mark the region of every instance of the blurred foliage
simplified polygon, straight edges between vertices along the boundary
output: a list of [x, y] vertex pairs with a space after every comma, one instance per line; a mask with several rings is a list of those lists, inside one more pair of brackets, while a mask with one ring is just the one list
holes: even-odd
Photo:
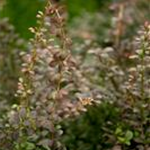
[[81, 15], [85, 12], [97, 12], [95, 11], [106, 9], [105, 5], [109, 3], [112, 0], [86, 0], [86, 3], [85, 0], [73, 0], [69, 1], [69, 0], [68, 1], [66, 0], [67, 7], [68, 9], [69, 19], [73, 19], [73, 18]]
[[0, 15], [2, 17], [9, 17], [10, 21], [15, 27], [17, 32], [21, 34], [22, 37], [26, 38], [31, 37], [31, 35], [29, 31], [28, 33], [28, 28], [32, 26], [35, 26], [36, 22], [36, 15], [38, 10], [43, 10], [44, 8], [44, 0], [20, 0], [22, 1], [16, 0], [6, 0], [6, 4], [4, 6], [3, 10]]
[[114, 143], [117, 140], [112, 136], [114, 132], [118, 125], [116, 122], [119, 122], [121, 116], [120, 115], [120, 110], [113, 104], [109, 104], [111, 103], [104, 102], [102, 105], [90, 108], [89, 109], [87, 113], [82, 115], [78, 118], [71, 121], [66, 122], [65, 121], [63, 126], [64, 128], [64, 136], [62, 139], [65, 144], [69, 150], [75, 150], [73, 149], [84, 150], [93, 150], [108, 149], [113, 147]]
[[[46, 7], [46, 15], [40, 11], [37, 16], [39, 26], [29, 29], [35, 35], [30, 44], [22, 39], [16, 32], [20, 33], [21, 37], [28, 38], [31, 36], [27, 28], [36, 24], [36, 11], [44, 8], [44, 1], [36, 1], [26, 0], [22, 1], [12, 0], [8, 0], [3, 10], [0, 17], [9, 16], [10, 22], [6, 19], [0, 19], [0, 96], [0, 148], [5, 147], [1, 150], [11, 149], [16, 150], [35, 150], [33, 149], [42, 150], [111, 150], [149, 150], [150, 146], [150, 93], [149, 89], [150, 81], [149, 77], [150, 71], [150, 22], [149, 11], [150, 9], [148, 0], [134, 0], [130, 1], [122, 0], [115, 0], [111, 3], [103, 0], [86, 0], [71, 0], [61, 1], [65, 4], [69, 14], [69, 22], [67, 27], [67, 31], [73, 42], [65, 34], [66, 28], [64, 28], [65, 20], [61, 19], [57, 11], [56, 7]], [[66, 10], [63, 10], [61, 15], [66, 16]], [[25, 50], [28, 52], [19, 53]], [[15, 24], [15, 28], [11, 24]], [[56, 4], [59, 1], [55, 0]]]
[[[28, 28], [32, 26], [35, 26], [36, 22], [36, 15], [38, 10], [42, 10], [44, 9], [45, 1], [47, 0], [21, 0], [23, 1], [15, 0], [6, 0], [6, 4], [4, 6], [3, 10], [0, 14], [1, 17], [9, 17], [10, 21], [15, 27], [17, 32], [20, 33], [22, 37], [27, 38], [31, 37], [31, 35], [28, 31]], [[111, 0], [108, 0], [87, 0], [85, 3], [85, 0], [65, 0], [62, 2], [66, 4], [64, 5], [67, 5], [67, 8], [69, 16], [69, 20], [71, 20], [75, 17], [76, 17], [82, 14], [82, 13], [86, 11], [90, 12], [94, 12], [98, 10], [103, 8], [104, 10], [104, 3], [106, 3]]]
[[14, 103], [14, 94], [17, 88], [17, 84], [18, 78], [20, 71], [20, 66], [21, 62], [19, 58], [19, 53], [24, 50], [25, 50], [25, 41], [18, 36], [20, 35], [16, 34], [13, 24], [11, 26], [7, 18], [4, 19], [0, 20], [0, 61], [0, 69], [1, 67], [0, 74], [0, 106], [2, 110], [5, 110], [5, 103], [9, 104], [9, 105]]

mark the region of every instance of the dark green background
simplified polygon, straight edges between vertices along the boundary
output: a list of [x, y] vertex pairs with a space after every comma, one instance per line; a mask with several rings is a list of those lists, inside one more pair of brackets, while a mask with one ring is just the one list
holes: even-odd
[[[0, 12], [0, 16], [3, 17], [7, 17], [11, 20], [10, 21], [15, 27], [17, 31], [22, 37], [27, 38], [31, 37], [31, 35], [29, 31], [28, 33], [28, 28], [32, 26], [35, 26], [36, 22], [36, 15], [38, 10], [42, 10], [44, 9], [44, 5], [46, 1], [47, 0], [6, 0], [6, 4], [4, 7], [2, 12]], [[108, 1], [112, 1], [110, 0], [65, 0], [61, 2], [63, 3], [67, 6], [67, 10], [69, 15], [69, 21], [70, 21], [75, 17], [81, 14], [85, 11], [91, 12], [91, 13], [96, 11], [101, 10], [104, 8], [104, 3], [105, 1], [105, 5]]]

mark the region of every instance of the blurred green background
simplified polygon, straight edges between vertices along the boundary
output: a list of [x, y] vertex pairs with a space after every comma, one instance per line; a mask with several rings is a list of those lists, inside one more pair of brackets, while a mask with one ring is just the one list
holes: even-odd
[[[36, 15], [38, 10], [42, 10], [44, 9], [44, 5], [46, 1], [46, 0], [5, 0], [5, 3], [1, 12], [0, 13], [0, 17], [7, 17], [9, 18], [11, 23], [15, 26], [16, 30], [23, 38], [27, 39], [31, 37], [31, 34], [32, 33], [28, 32], [28, 28], [35, 25], [36, 23]], [[69, 21], [70, 23], [73, 18], [82, 14], [82, 12], [87, 11], [92, 13], [98, 10], [102, 10], [104, 7], [102, 6], [112, 0], [110, 0], [68, 0], [62, 0], [64, 1], [59, 1], [67, 6], [68, 15], [69, 17]], [[4, 2], [4, 0], [1, 0], [0, 3]], [[60, 0], [56, 0], [58, 1]]]

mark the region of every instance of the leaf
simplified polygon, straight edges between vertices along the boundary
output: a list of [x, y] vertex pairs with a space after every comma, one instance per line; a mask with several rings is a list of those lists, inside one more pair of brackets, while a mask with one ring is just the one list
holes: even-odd
[[35, 144], [27, 142], [27, 145], [26, 150], [34, 150], [36, 148], [35, 145]]
[[129, 146], [131, 144], [130, 141], [125, 141], [125, 144]]
[[133, 137], [133, 132], [129, 130], [128, 130], [125, 135], [125, 137], [129, 142]]
[[44, 149], [47, 150], [51, 150], [51, 148], [47, 146], [43, 146]]
[[124, 143], [125, 143], [125, 138], [121, 137], [118, 137], [119, 142]]
[[118, 127], [115, 132], [116, 135], [118, 135], [122, 133], [122, 129]]

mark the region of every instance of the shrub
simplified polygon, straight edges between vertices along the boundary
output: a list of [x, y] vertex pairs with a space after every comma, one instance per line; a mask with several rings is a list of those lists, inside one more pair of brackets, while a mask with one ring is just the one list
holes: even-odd
[[17, 86], [16, 86], [19, 75], [20, 65], [21, 62], [19, 58], [19, 52], [25, 48], [25, 44], [24, 40], [21, 39], [18, 34], [15, 33], [15, 30], [13, 26], [9, 24], [9, 22], [7, 18], [0, 20], [0, 31], [1, 29], [0, 36], [0, 69], [1, 67], [0, 76], [0, 83], [1, 81], [0, 88], [0, 102], [1, 100], [0, 108], [1, 106], [0, 110], [2, 111], [6, 109], [9, 109], [9, 107], [7, 108], [5, 103], [7, 103], [7, 105], [13, 104], [15, 99], [14, 94], [17, 89]]
[[[118, 12], [118, 19], [110, 30], [109, 35], [107, 31], [103, 33], [110, 38], [112, 42], [99, 46], [103, 41], [97, 43], [97, 35], [92, 38], [84, 38], [80, 45], [75, 39], [73, 42], [67, 37], [65, 26], [65, 21], [59, 13], [64, 11], [57, 8], [59, 7], [48, 2], [44, 13], [39, 11], [37, 15], [38, 20], [37, 22], [38, 26], [30, 29], [34, 36], [30, 44], [30, 49], [27, 53], [23, 52], [20, 55], [23, 60], [21, 67], [21, 74], [18, 81], [18, 89], [15, 95], [20, 103], [12, 105], [12, 107], [1, 120], [0, 141], [0, 145], [3, 150], [9, 149], [18, 150], [32, 150], [37, 149], [42, 150], [47, 149], [58, 150], [67, 149], [72, 150], [76, 149], [80, 150], [121, 149], [125, 150], [138, 149], [148, 149], [150, 146], [150, 116], [149, 112], [150, 108], [149, 93], [149, 67], [150, 25], [147, 21], [140, 30], [138, 36], [133, 33], [132, 37], [126, 32], [131, 30], [126, 23], [122, 22], [124, 15], [124, 3], [117, 4]], [[126, 25], [126, 29], [121, 27]]]

